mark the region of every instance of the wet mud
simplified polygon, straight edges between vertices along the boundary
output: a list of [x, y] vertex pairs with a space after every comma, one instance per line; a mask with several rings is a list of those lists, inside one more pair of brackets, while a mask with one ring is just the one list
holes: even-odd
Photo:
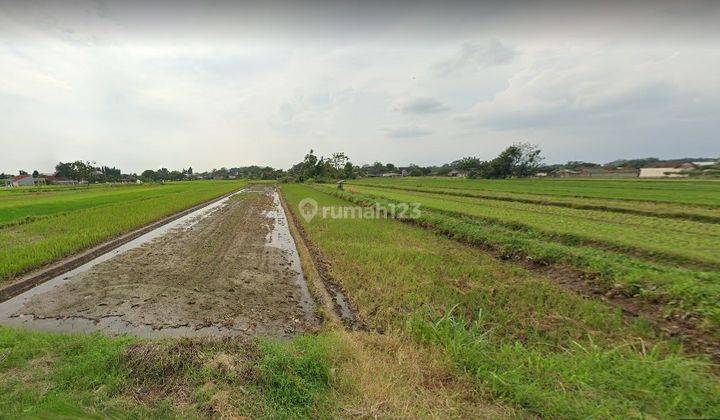
[[138, 336], [259, 335], [282, 337], [317, 329], [320, 322], [314, 313], [315, 304], [305, 283], [295, 245], [288, 229], [288, 223], [275, 189], [265, 186], [252, 186], [201, 212], [194, 213], [180, 222], [164, 229], [101, 258], [48, 283], [0, 304], [0, 323], [42, 330], [81, 332], [101, 331], [109, 335], [129, 334]]

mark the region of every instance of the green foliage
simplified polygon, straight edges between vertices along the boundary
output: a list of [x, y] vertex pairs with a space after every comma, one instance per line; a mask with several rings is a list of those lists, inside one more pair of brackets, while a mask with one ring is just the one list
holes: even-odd
[[332, 384], [331, 368], [334, 355], [343, 351], [337, 339], [333, 335], [302, 336], [290, 341], [264, 340], [258, 343], [241, 339], [170, 339], [158, 341], [143, 341], [126, 338], [113, 339], [98, 335], [78, 335], [29, 332], [0, 327], [0, 414], [12, 417], [116, 417], [135, 418], [158, 417], [200, 417], [242, 414], [254, 417], [293, 418], [314, 418], [333, 411], [333, 401], [329, 390]]
[[659, 348], [627, 343], [608, 348], [592, 343], [571, 342], [556, 351], [543, 351], [519, 341], [513, 342], [491, 337], [478, 320], [467, 322], [450, 311], [433, 321], [414, 316], [408, 324], [409, 332], [421, 341], [440, 347], [457, 367], [472, 376], [489, 389], [500, 400], [526, 409], [543, 417], [563, 418], [654, 417], [668, 418], [687, 417], [714, 417], [720, 414], [720, 387], [708, 373], [705, 365], [676, 355], [664, 356]]
[[[473, 209], [467, 205], [456, 206], [452, 201], [441, 199], [431, 207], [425, 206], [420, 217], [416, 222], [457, 239], [471, 244], [489, 246], [507, 259], [525, 259], [541, 265], [564, 264], [574, 267], [600, 280], [607, 290], [664, 304], [668, 314], [686, 317], [691, 315], [704, 318], [707, 330], [717, 337], [717, 327], [720, 323], [720, 310], [716, 303], [720, 296], [720, 274], [716, 271], [702, 271], [647, 261], [613, 250], [594, 247], [592, 243], [588, 244], [558, 241], [558, 237], [550, 236], [531, 230], [475, 219], [467, 214]], [[417, 196], [412, 197], [383, 195], [377, 196], [367, 196], [327, 189], [327, 192], [364, 205], [384, 205], [396, 203], [398, 199], [427, 203]], [[638, 225], [632, 223], [633, 229], [638, 229]]]
[[[518, 268], [512, 261], [499, 261], [478, 250], [435, 234], [429, 230], [386, 219], [316, 219], [301, 223], [330, 266], [332, 276], [354, 300], [369, 323], [391, 335], [402, 329], [419, 343], [442, 351], [456, 367], [456, 374], [472, 378], [478, 392], [488, 393], [493, 399], [543, 417], [573, 418], [602, 417], [711, 417], [720, 411], [719, 382], [711, 366], [679, 352], [675, 343], [656, 337], [651, 327], [641, 319], [628, 323], [617, 310], [598, 300], [586, 299], [560, 287], [545, 277]], [[500, 240], [510, 255], [520, 246], [534, 245], [537, 257], [551, 262], [573, 247], [553, 248], [541, 254], [548, 242], [534, 241], [515, 232], [435, 213], [438, 222], [448, 223], [447, 231], [485, 241]], [[344, 206], [351, 200], [369, 205], [378, 201], [320, 186], [283, 185], [291, 209], [303, 198], [313, 198], [322, 206]], [[616, 260], [618, 268], [624, 260]]]
[[184, 209], [237, 189], [244, 185], [244, 181], [201, 181], [189, 183], [170, 183], [165, 185], [92, 188], [86, 189], [54, 189], [38, 194], [0, 194], [0, 281], [47, 263], [100, 243], [108, 239]]

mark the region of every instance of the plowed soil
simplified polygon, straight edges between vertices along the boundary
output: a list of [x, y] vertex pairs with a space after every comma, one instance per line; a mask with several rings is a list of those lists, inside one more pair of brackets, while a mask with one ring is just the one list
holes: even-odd
[[[12, 316], [44, 320], [83, 319], [98, 323], [107, 318], [120, 320], [129, 326], [148, 326], [155, 330], [182, 328], [197, 330], [207, 327], [238, 333], [282, 336], [317, 328], [318, 321], [314, 314], [314, 304], [305, 287], [292, 239], [277, 232], [286, 221], [275, 191], [269, 187], [256, 186], [243, 193], [231, 197], [226, 204], [187, 229], [175, 229], [156, 239], [95, 266], [72, 280], [44, 293], [34, 296]], [[277, 237], [290, 242], [290, 246], [278, 246]]]

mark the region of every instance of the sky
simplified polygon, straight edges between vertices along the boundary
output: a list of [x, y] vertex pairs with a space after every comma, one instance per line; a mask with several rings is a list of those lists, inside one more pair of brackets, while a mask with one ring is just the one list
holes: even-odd
[[716, 157], [720, 149], [720, 1], [421, 1], [274, 1], [264, 2], [174, 1], [0, 1], [0, 172], [50, 171], [58, 161], [87, 160], [133, 172], [164, 167], [176, 169], [192, 166], [196, 171], [258, 164], [287, 169], [312, 148], [319, 156], [344, 151], [356, 165], [377, 161], [425, 165], [446, 163], [467, 155], [489, 160], [513, 142], [524, 141], [539, 145], [548, 163], [578, 160], [601, 162], [637, 157]]

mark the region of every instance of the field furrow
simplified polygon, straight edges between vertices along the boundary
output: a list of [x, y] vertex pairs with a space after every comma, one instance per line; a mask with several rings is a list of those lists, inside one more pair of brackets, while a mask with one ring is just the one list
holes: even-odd
[[559, 236], [566, 241], [576, 241], [602, 244], [632, 253], [645, 254], [649, 257], [664, 258], [686, 264], [720, 266], [720, 254], [715, 251], [720, 248], [720, 226], [690, 221], [669, 220], [631, 215], [619, 215], [614, 213], [553, 207], [465, 197], [448, 197], [441, 194], [419, 193], [406, 193], [398, 191], [366, 187], [352, 186], [352, 190], [361, 193], [403, 202], [416, 202], [427, 208], [481, 218], [489, 221], [519, 228], [530, 228], [547, 235]]
[[445, 188], [435, 188], [419, 186], [393, 185], [386, 183], [369, 183], [365, 181], [358, 181], [351, 184], [369, 187], [376, 187], [423, 193], [434, 193], [452, 196], [471, 197], [543, 205], [614, 212], [685, 220], [692, 220], [713, 223], [720, 223], [720, 207], [695, 206], [686, 204], [610, 199], [598, 199], [522, 193], [510, 193], [471, 189]]

